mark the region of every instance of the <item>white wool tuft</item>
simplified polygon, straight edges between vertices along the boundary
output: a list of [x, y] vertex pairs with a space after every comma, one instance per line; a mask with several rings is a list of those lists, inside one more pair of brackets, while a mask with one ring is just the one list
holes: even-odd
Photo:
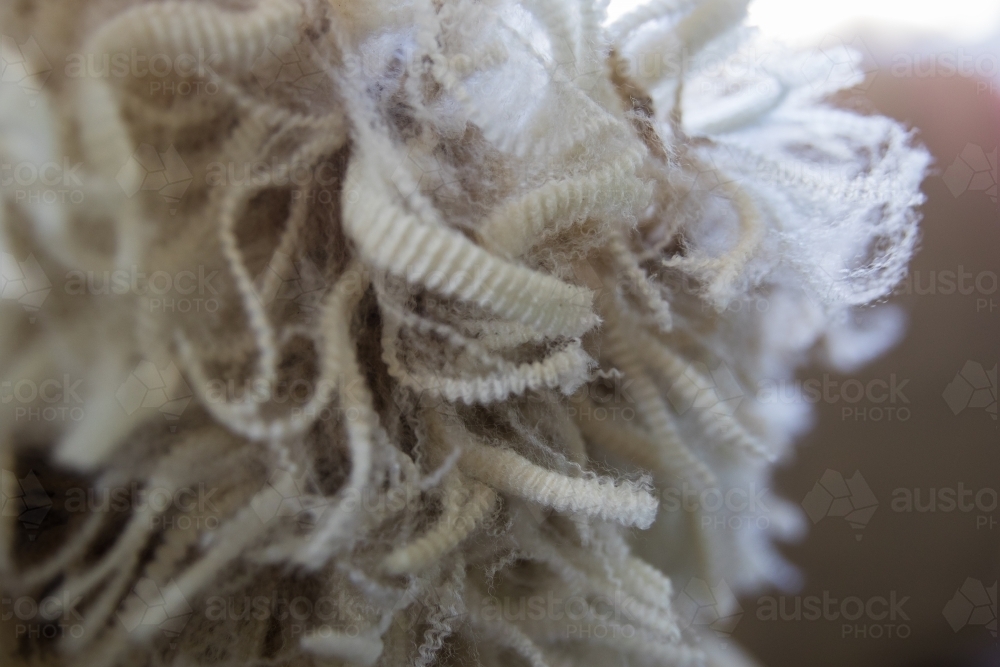
[[[602, 2], [559, 0], [94, 0], [70, 3], [42, 0], [0, 8], [6, 48], [34, 39], [52, 68], [41, 87], [0, 83], [0, 159], [6, 164], [81, 163], [68, 201], [38, 196], [33, 183], [0, 184], [0, 379], [13, 383], [82, 378], [80, 419], [21, 420], [16, 410], [46, 408], [44, 397], [0, 404], [0, 457], [5, 495], [31, 469], [48, 495], [60, 489], [212, 491], [212, 502], [67, 510], [57, 505], [30, 540], [14, 511], [0, 518], [0, 585], [9, 594], [79, 599], [80, 633], [20, 639], [3, 664], [170, 665], [735, 665], [743, 660], [689, 625], [674, 599], [693, 577], [740, 591], [795, 579], [772, 545], [802, 529], [794, 509], [771, 504], [762, 529], [717, 531], [705, 527], [731, 513], [671, 508], [676, 490], [743, 490], [767, 485], [770, 466], [810, 422], [805, 408], [752, 396], [760, 381], [785, 381], [811, 355], [849, 369], [891, 345], [903, 326], [897, 312], [858, 309], [884, 298], [903, 276], [916, 242], [919, 186], [930, 158], [895, 121], [837, 109], [829, 98], [860, 80], [847, 62], [825, 67], [814, 55], [784, 52], [740, 31], [746, 0], [657, 0], [608, 25]], [[334, 600], [334, 612], [318, 620], [238, 613], [250, 600]], [[102, 55], [166, 59], [177, 66], [160, 77], [99, 71]], [[166, 292], [138, 287], [135, 277], [172, 277]], [[515, 611], [540, 600], [557, 605], [538, 618]], [[193, 53], [211, 56], [203, 69], [180, 67]], [[164, 307], [198, 297], [204, 308]], [[720, 616], [735, 598], [718, 594]]]

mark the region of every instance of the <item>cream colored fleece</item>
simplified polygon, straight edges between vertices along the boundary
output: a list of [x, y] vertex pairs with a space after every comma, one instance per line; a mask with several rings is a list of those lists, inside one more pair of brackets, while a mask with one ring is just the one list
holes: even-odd
[[[63, 377], [82, 380], [68, 417], [45, 419], [46, 392], [0, 404], [0, 452], [5, 504], [0, 531], [0, 581], [5, 597], [70, 600], [55, 625], [36, 615], [0, 629], [4, 664], [131, 665], [732, 665], [743, 660], [717, 642], [703, 612], [731, 619], [734, 592], [794, 577], [773, 551], [772, 538], [797, 530], [797, 513], [772, 501], [750, 530], [714, 530], [736, 511], [666, 507], [671, 490], [730, 492], [767, 484], [769, 468], [808, 421], [800, 403], [765, 404], [751, 395], [760, 380], [788, 378], [810, 354], [859, 361], [890, 342], [896, 322], [892, 311], [869, 311], [870, 343], [847, 354], [839, 343], [858, 329], [857, 308], [883, 297], [902, 276], [916, 240], [918, 189], [928, 158], [892, 120], [840, 111], [823, 100], [858, 81], [849, 63], [780, 51], [737, 30], [747, 3], [739, 0], [659, 0], [609, 25], [602, 3], [585, 0], [155, 0], [32, 1], [3, 4], [4, 66], [0, 88], [0, 158], [16, 170], [0, 187], [0, 248], [3, 259], [0, 377], [25, 388]], [[707, 582], [717, 599], [693, 615], [674, 600], [694, 582]], [[127, 488], [123, 506], [70, 508], [71, 490], [96, 498]], [[738, 60], [749, 49], [774, 58]], [[43, 491], [27, 494], [30, 473]]]

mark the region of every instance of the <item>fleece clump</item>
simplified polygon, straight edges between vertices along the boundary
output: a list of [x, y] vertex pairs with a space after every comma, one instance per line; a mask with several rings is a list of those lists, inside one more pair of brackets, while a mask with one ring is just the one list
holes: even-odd
[[[10, 164], [76, 164], [73, 198], [48, 198], [31, 182], [0, 186], [0, 242], [13, 291], [19, 265], [51, 285], [41, 301], [15, 297], [2, 301], [0, 374], [12, 383], [81, 378], [78, 419], [19, 419], [15, 409], [46, 408], [43, 396], [0, 404], [0, 460], [11, 499], [31, 473], [51, 505], [30, 536], [21, 513], [5, 511], [0, 526], [0, 576], [5, 596], [72, 600], [72, 631], [49, 633], [50, 620], [31, 616], [20, 633], [4, 633], [5, 664], [148, 665], [667, 665], [740, 664], [689, 605], [712, 604], [713, 619], [731, 616], [734, 592], [795, 579], [771, 543], [798, 530], [797, 512], [772, 500], [757, 510], [673, 503], [681, 493], [748, 491], [766, 484], [769, 468], [808, 421], [803, 402], [758, 400], [757, 385], [790, 379], [796, 366], [818, 356], [846, 368], [884, 349], [899, 327], [893, 311], [858, 308], [884, 297], [902, 277], [916, 240], [916, 205], [928, 157], [894, 121], [838, 109], [832, 94], [860, 82], [849, 60], [780, 51], [739, 28], [747, 3], [739, 0], [658, 0], [610, 24], [602, 2], [558, 0], [166, 0], [4, 3], [0, 21], [21, 55], [0, 91], [0, 154]], [[748, 50], [775, 54], [754, 70], [725, 64]], [[307, 614], [274, 612], [292, 598], [316, 602]], [[73, 512], [67, 490], [83, 488], [89, 500]], [[158, 292], [142, 281], [154, 274], [174, 279]], [[165, 491], [168, 503], [137, 502], [143, 492]], [[125, 502], [111, 508], [99, 498], [123, 488]], [[194, 489], [210, 489], [206, 502], [189, 501]], [[745, 529], [715, 529], [733, 518]]]

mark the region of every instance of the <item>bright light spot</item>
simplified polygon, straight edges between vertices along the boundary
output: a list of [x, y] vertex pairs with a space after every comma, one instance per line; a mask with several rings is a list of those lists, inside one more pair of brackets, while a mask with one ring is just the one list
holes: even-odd
[[903, 0], [836, 0], [831, 2], [792, 0], [757, 0], [750, 5], [750, 23], [758, 26], [764, 33], [791, 43], [816, 40], [846, 24], [864, 22], [888, 28], [905, 29], [942, 35], [964, 42], [974, 43], [995, 35], [1000, 27], [1000, 3], [995, 0], [949, 0], [942, 2]]
[[[886, 28], [925, 32], [944, 36], [967, 43], [976, 43], [1000, 34], [1000, 2], [992, 0], [756, 0], [750, 5], [750, 23], [759, 27], [764, 34], [793, 44], [817, 41], [827, 34], [852, 23], [867, 22]], [[645, 4], [646, 0], [609, 0], [608, 17], [611, 22], [635, 7]]]
[[638, 6], [645, 4], [645, 0], [610, 0], [607, 10], [607, 18], [609, 22], [613, 21]]

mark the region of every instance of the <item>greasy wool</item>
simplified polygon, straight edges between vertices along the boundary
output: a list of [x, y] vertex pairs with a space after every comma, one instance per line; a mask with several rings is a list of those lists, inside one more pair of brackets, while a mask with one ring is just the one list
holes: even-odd
[[[666, 504], [679, 493], [759, 489], [808, 419], [804, 401], [760, 399], [760, 383], [787, 381], [809, 359], [851, 368], [884, 349], [900, 329], [895, 312], [872, 306], [899, 282], [917, 240], [915, 208], [928, 157], [896, 122], [837, 108], [834, 94], [861, 81], [850, 60], [780, 51], [739, 28], [747, 3], [739, 0], [658, 0], [610, 24], [603, 3], [586, 0], [35, 0], [2, 4], [0, 24], [24, 59], [0, 87], [0, 158], [13, 165], [74, 164], [70, 197], [47, 197], [35, 181], [0, 186], [0, 244], [6, 268], [0, 327], [0, 377], [14, 384], [80, 378], [69, 418], [21, 418], [51, 407], [44, 392], [0, 404], [0, 458], [7, 502], [0, 528], [0, 581], [5, 597], [71, 600], [70, 632], [49, 632], [53, 620], [31, 615], [2, 636], [3, 664], [72, 665], [731, 665], [743, 661], [675, 602], [702, 581], [716, 593], [715, 614], [730, 615], [736, 591], [795, 581], [771, 543], [798, 530], [798, 514], [775, 500], [755, 509]], [[29, 530], [25, 512], [29, 476], [51, 502]], [[295, 597], [316, 603], [298, 615], [273, 611]], [[107, 506], [99, 498], [125, 488], [124, 502]], [[117, 56], [151, 67], [115, 69]], [[82, 508], [68, 490], [87, 490]]]

